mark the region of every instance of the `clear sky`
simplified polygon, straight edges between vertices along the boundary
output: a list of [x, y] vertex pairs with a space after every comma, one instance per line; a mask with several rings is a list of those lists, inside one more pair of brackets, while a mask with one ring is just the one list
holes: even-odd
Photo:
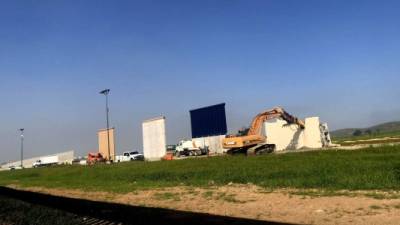
[[161, 114], [167, 116], [167, 140], [171, 144], [190, 136], [189, 109], [226, 102], [228, 129], [232, 132], [248, 124], [254, 115], [264, 109], [279, 105], [291, 113], [300, 117], [317, 115], [333, 129], [348, 127], [364, 127], [385, 121], [400, 120], [400, 1], [334, 1], [232, 0], [164, 1], [73, 1], [5, 0], [0, 2], [0, 85], [1, 91], [0, 162], [19, 158], [19, 141], [18, 128], [25, 127], [25, 156], [34, 156], [74, 149], [79, 156], [97, 148], [96, 130], [105, 126], [104, 96], [97, 94], [101, 89], [110, 88], [111, 125], [116, 127], [117, 152], [142, 148], [141, 121]]

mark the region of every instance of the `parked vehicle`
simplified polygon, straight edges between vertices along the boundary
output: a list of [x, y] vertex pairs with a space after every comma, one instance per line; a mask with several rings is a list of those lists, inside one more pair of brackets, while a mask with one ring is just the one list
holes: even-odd
[[203, 148], [197, 147], [194, 141], [186, 140], [181, 140], [176, 146], [175, 150], [175, 154], [177, 157], [184, 156], [195, 156], [204, 155], [208, 154], [208, 147]]
[[104, 163], [106, 161], [104, 157], [103, 157], [101, 153], [97, 152], [95, 153], [91, 152], [93, 153], [88, 153], [87, 162], [88, 165], [93, 165], [99, 163]]
[[164, 157], [161, 159], [166, 160], [173, 160], [176, 150], [176, 145], [167, 145], [166, 148], [166, 153]]
[[162, 160], [173, 160], [174, 156], [174, 152], [169, 151], [168, 150], [163, 158], [162, 156]]
[[34, 168], [48, 166], [58, 164], [59, 162], [58, 156], [48, 156], [44, 157], [39, 157], [41, 158], [32, 164], [32, 165]]
[[123, 153], [123, 155], [117, 156], [116, 157], [116, 161], [118, 162], [122, 162], [138, 160], [144, 160], [144, 158], [143, 154], [142, 154], [137, 151], [128, 151]]
[[167, 145], [166, 147], [166, 151], [169, 152], [175, 152], [176, 148], [176, 145]]
[[12, 170], [18, 170], [23, 168], [20, 166], [11, 166], [7, 169]]
[[86, 159], [83, 157], [77, 157], [79, 158], [74, 158], [76, 159], [72, 160], [72, 164], [75, 165], [86, 165], [87, 163], [87, 159]]

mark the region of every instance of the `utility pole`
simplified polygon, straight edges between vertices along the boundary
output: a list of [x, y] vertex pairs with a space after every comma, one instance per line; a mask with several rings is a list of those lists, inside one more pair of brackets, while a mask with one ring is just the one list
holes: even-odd
[[20, 165], [22, 169], [23, 167], [23, 149], [24, 133], [24, 128], [20, 128], [19, 131], [21, 132], [20, 136], [21, 140], [20, 153], [21, 155], [20, 158], [21, 156], [20, 161]]
[[108, 161], [111, 161], [110, 148], [110, 144], [109, 127], [109, 114], [108, 99], [108, 95], [110, 91], [110, 89], [106, 89], [101, 91], [98, 93], [105, 95], [106, 99], [106, 121], [107, 137], [108, 153]]

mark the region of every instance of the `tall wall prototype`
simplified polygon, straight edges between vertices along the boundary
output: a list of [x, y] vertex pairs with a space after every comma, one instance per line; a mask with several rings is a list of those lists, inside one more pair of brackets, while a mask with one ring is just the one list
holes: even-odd
[[209, 153], [212, 154], [222, 154], [224, 151], [222, 144], [222, 140], [227, 132], [227, 128], [225, 108], [225, 103], [222, 103], [191, 110], [190, 109], [190, 114], [192, 135], [192, 139], [195, 143], [197, 147], [203, 148], [208, 147]]
[[115, 141], [114, 137], [115, 129], [110, 127], [109, 132], [110, 151], [110, 155], [109, 156], [108, 149], [108, 142], [107, 129], [102, 129], [98, 131], [98, 139], [99, 151], [102, 155], [104, 158], [109, 159], [115, 161]]
[[318, 117], [310, 117], [305, 119], [305, 126], [306, 128], [304, 130], [304, 139], [305, 147], [310, 148], [320, 148], [322, 147], [322, 143], [320, 126], [320, 122]]
[[150, 161], [159, 160], [166, 154], [166, 140], [165, 121], [165, 117], [159, 117], [147, 120], [142, 123], [143, 135], [143, 150], [145, 159]]

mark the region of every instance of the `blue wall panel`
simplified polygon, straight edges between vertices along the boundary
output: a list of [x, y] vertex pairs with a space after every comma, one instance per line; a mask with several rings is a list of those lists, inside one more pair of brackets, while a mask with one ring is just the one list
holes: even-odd
[[223, 135], [227, 133], [227, 129], [225, 109], [225, 103], [220, 104], [197, 109], [191, 110], [190, 109], [191, 124], [192, 134], [192, 138], [204, 137], [208, 136]]

